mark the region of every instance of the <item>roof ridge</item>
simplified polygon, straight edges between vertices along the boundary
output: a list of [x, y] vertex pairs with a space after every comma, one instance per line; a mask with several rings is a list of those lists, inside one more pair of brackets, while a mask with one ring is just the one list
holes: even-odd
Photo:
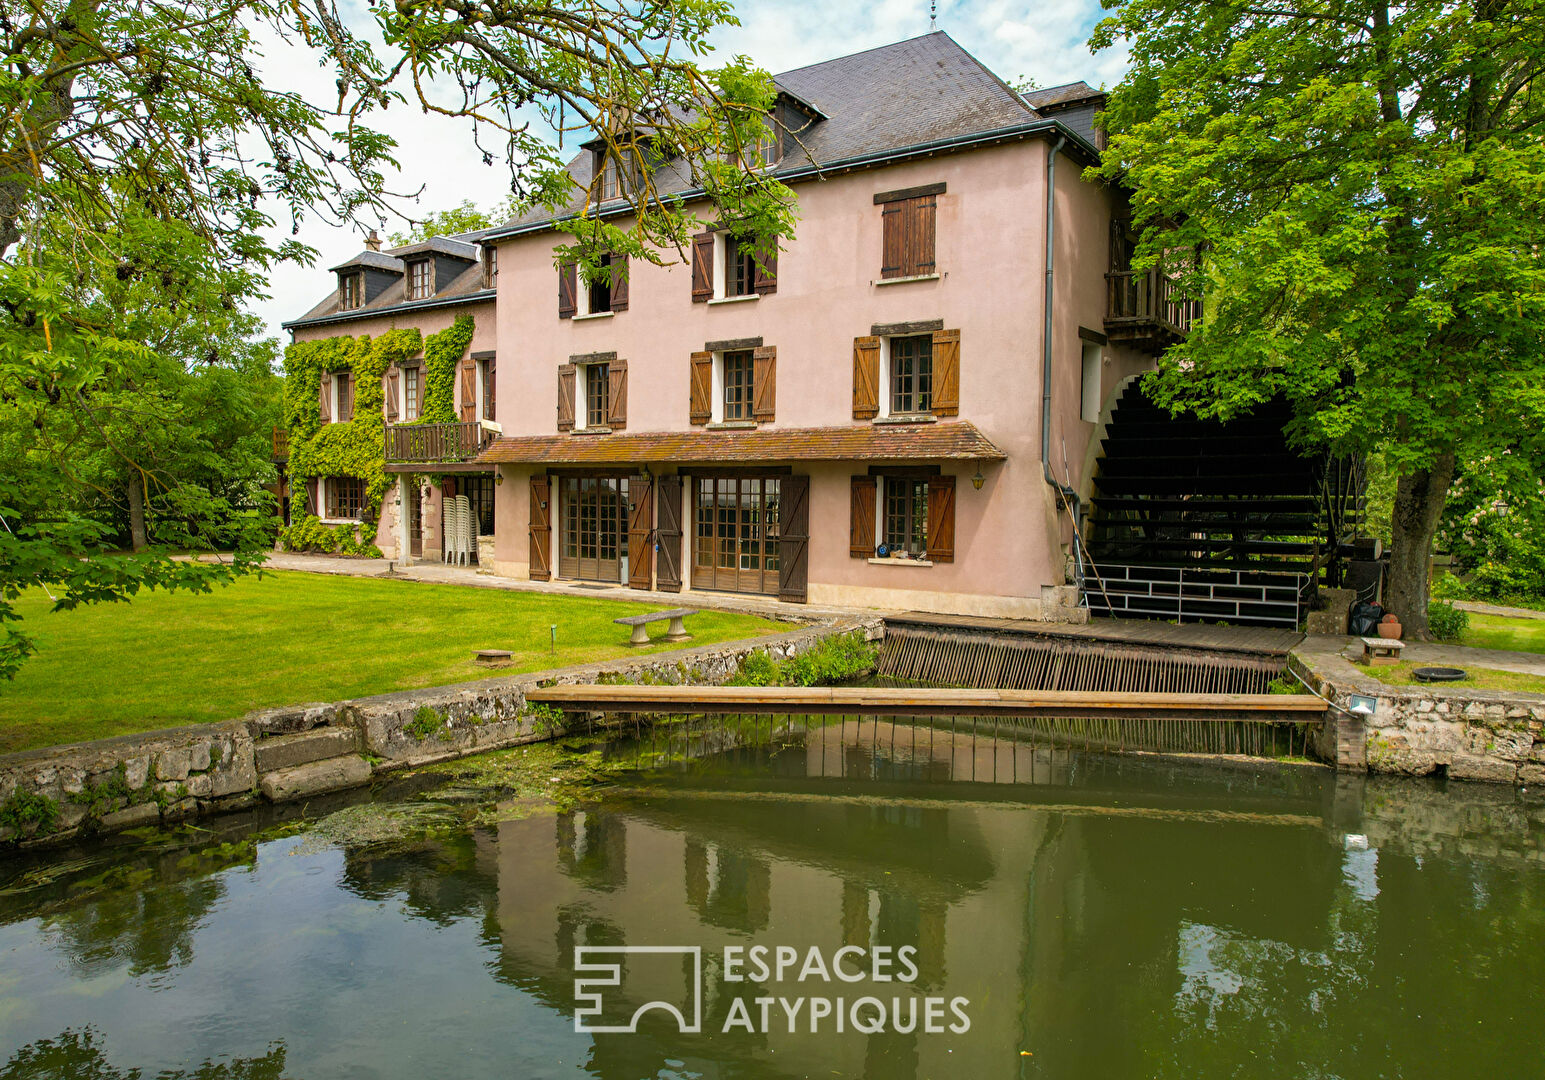
[[924, 34], [840, 55], [772, 74], [774, 80], [779, 78], [872, 53], [918, 41], [935, 36], [942, 36], [949, 40], [959, 48], [959, 44], [944, 30], [935, 30]]

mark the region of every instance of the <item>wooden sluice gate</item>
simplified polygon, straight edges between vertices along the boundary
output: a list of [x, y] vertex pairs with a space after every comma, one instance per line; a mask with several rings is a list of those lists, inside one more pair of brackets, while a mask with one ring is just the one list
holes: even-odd
[[1184, 694], [1263, 694], [1285, 668], [1286, 652], [1214, 648], [1185, 642], [1154, 644], [1064, 633], [993, 632], [956, 626], [934, 626], [888, 620], [885, 640], [879, 656], [878, 673], [885, 678], [966, 687], [993, 687], [1061, 691], [1107, 691]]

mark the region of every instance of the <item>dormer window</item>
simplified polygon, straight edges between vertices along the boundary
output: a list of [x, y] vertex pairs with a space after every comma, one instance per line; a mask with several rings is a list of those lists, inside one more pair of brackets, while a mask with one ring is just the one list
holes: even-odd
[[[605, 202], [626, 197], [630, 191], [639, 187], [638, 165], [633, 147], [629, 146], [610, 151], [604, 147], [597, 149], [593, 152], [593, 174], [592, 197], [599, 202]], [[621, 155], [623, 159], [620, 163], [615, 155]]]
[[427, 299], [432, 296], [434, 291], [432, 261], [427, 258], [409, 263], [408, 271], [407, 300]]
[[362, 275], [356, 272], [339, 274], [339, 291], [340, 309], [347, 310], [361, 307], [363, 300]]

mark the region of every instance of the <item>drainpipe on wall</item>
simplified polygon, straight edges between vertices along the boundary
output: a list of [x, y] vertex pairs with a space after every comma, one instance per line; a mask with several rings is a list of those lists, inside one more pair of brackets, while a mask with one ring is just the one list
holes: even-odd
[[1076, 564], [1081, 575], [1082, 555], [1078, 540], [1080, 501], [1076, 491], [1066, 484], [1058, 481], [1052, 473], [1050, 460], [1051, 438], [1054, 272], [1055, 244], [1055, 179], [1057, 158], [1067, 141], [1065, 135], [1060, 135], [1049, 151], [1046, 165], [1045, 256], [1043, 318], [1043, 382], [1041, 424], [1041, 452], [1044, 480], [1065, 497], [1073, 517]]

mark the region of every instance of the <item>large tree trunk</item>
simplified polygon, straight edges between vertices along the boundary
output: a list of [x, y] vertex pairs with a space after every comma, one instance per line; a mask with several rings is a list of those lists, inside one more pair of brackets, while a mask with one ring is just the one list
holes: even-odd
[[1451, 453], [1437, 457], [1430, 468], [1399, 477], [1392, 515], [1392, 546], [1385, 607], [1401, 618], [1405, 639], [1430, 641], [1428, 626], [1429, 565], [1432, 545], [1455, 469], [1455, 456]]
[[142, 550], [149, 544], [145, 521], [143, 477], [136, 476], [127, 484], [127, 498], [130, 523], [131, 547], [136, 553]]

